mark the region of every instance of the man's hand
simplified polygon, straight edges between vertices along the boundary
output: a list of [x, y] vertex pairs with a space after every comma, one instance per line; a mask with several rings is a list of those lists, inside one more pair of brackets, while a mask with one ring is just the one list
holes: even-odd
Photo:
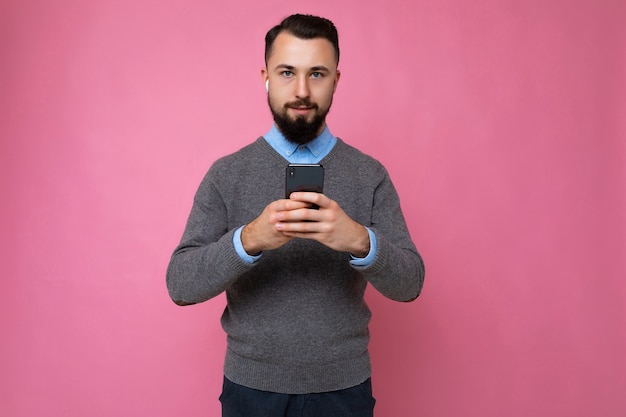
[[[344, 212], [337, 202], [320, 193], [308, 192], [293, 192], [289, 200], [293, 205], [284, 204], [276, 208], [275, 219], [272, 223], [276, 231], [281, 233], [285, 239], [300, 238], [313, 239], [336, 251], [348, 252], [357, 257], [365, 257], [369, 253], [370, 247], [369, 235], [365, 227], [356, 222]], [[318, 210], [309, 209], [313, 205], [319, 206]]]
[[248, 224], [242, 229], [241, 238], [244, 249], [249, 255], [256, 255], [265, 250], [269, 250], [278, 248], [294, 238], [283, 233], [277, 226], [279, 222], [278, 217], [279, 213], [288, 212], [292, 210], [305, 209], [311, 205], [307, 203], [283, 199], [272, 202], [268, 205], [258, 217]]

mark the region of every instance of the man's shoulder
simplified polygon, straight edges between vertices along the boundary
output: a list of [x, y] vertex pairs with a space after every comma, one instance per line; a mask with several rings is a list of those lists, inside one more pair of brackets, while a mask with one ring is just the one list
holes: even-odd
[[337, 137], [337, 142], [335, 152], [338, 162], [339, 160], [343, 164], [362, 165], [366, 165], [371, 168], [385, 169], [381, 162], [373, 156]]
[[250, 143], [231, 153], [220, 157], [212, 165], [220, 165], [236, 163], [240, 161], [246, 161], [255, 156], [261, 151], [264, 140], [262, 137], [260, 137]]
[[263, 137], [259, 137], [254, 141], [231, 153], [218, 158], [212, 164], [209, 171], [221, 171], [225, 169], [230, 170], [245, 166], [255, 166], [260, 169], [263, 166], [268, 166], [276, 162], [275, 159], [281, 160], [279, 157]]
[[268, 175], [279, 167], [284, 167], [281, 164], [282, 159], [271, 147], [262, 136], [254, 141], [231, 153], [218, 158], [210, 166], [204, 178], [204, 182], [225, 182], [229, 183], [238, 181], [242, 178], [249, 178], [252, 176], [259, 176]]

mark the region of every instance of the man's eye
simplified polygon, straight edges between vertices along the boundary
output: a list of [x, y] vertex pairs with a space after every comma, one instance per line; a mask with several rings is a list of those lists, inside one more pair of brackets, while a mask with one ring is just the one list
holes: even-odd
[[323, 74], [319, 72], [314, 72], [310, 75], [314, 78], [322, 78], [323, 76]]
[[293, 76], [293, 72], [288, 70], [286, 70], [282, 72], [283, 76], [288, 77], [289, 77]]

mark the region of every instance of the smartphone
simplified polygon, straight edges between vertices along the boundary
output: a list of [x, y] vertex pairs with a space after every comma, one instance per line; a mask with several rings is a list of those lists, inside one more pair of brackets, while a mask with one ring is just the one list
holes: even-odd
[[293, 191], [306, 191], [322, 193], [323, 192], [324, 170], [323, 166], [319, 164], [289, 164], [286, 169], [285, 193], [287, 199]]

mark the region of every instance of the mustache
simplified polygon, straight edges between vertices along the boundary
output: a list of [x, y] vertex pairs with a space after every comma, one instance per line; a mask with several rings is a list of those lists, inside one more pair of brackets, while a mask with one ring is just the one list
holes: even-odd
[[318, 109], [320, 107], [315, 103], [311, 102], [310, 99], [306, 98], [305, 99], [301, 99], [291, 102], [287, 103], [284, 105], [285, 109], [290, 108], [298, 108], [305, 107], [314, 109]]

